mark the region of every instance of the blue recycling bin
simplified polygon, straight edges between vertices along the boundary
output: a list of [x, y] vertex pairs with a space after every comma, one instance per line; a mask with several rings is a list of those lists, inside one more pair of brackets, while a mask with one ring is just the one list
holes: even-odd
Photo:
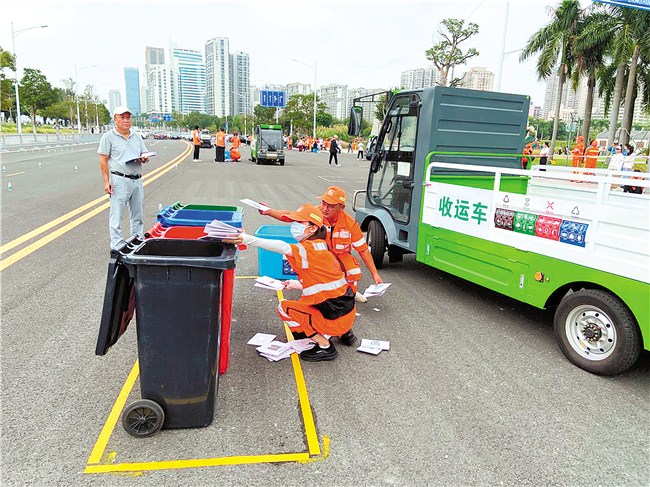
[[[277, 253], [260, 248], [258, 248], [258, 271], [260, 276], [268, 276], [273, 278], [282, 280], [297, 279], [297, 274], [294, 272], [285, 256]], [[255, 237], [279, 240], [294, 244], [299, 243], [291, 236], [290, 225], [262, 225], [254, 234]]]
[[175, 208], [172, 204], [162, 210], [156, 217], [163, 227], [178, 226], [204, 226], [214, 220], [218, 220], [238, 228], [242, 228], [243, 218], [243, 211], [235, 210], [203, 209], [197, 209]]

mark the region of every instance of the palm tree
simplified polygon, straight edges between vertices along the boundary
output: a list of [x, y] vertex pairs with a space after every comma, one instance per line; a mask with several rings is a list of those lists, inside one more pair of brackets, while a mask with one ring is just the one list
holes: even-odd
[[610, 46], [609, 37], [603, 35], [603, 31], [609, 30], [602, 25], [606, 25], [603, 12], [592, 12], [579, 21], [577, 29], [578, 34], [574, 43], [571, 47], [575, 65], [572, 75], [573, 88], [576, 89], [583, 77], [587, 76], [587, 92], [583, 118], [582, 135], [585, 141], [589, 140], [589, 136], [594, 94], [598, 75], [602, 70], [604, 59]]
[[[597, 16], [601, 21], [601, 28], [594, 29], [592, 33], [595, 41], [607, 40], [609, 44], [608, 53], [610, 64], [605, 66], [599, 77], [601, 95], [605, 93], [606, 108], [611, 105], [608, 139], [608, 145], [612, 144], [615, 137], [621, 102], [625, 96], [622, 130], [619, 142], [628, 143], [631, 128], [634, 109], [634, 101], [637, 95], [637, 72], [639, 59], [650, 59], [650, 41], [647, 34], [650, 23], [650, 12], [624, 7], [608, 6]], [[613, 87], [611, 81], [614, 70], [616, 74]]]
[[552, 12], [552, 18], [551, 22], [532, 35], [520, 55], [520, 62], [524, 61], [534, 54], [539, 53], [537, 65], [537, 73], [540, 80], [548, 78], [557, 62], [561, 63], [558, 70], [559, 79], [556, 103], [555, 105], [553, 130], [550, 147], [551, 154], [553, 153], [559, 124], [560, 107], [562, 99], [562, 91], [566, 78], [571, 75], [573, 63], [571, 46], [577, 34], [578, 25], [584, 15], [579, 0], [563, 0]]

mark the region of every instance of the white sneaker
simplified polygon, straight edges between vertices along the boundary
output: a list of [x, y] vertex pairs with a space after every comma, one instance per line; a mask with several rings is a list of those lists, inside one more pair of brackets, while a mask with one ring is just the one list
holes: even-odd
[[355, 295], [355, 301], [358, 302], [363, 303], [367, 302], [367, 298], [362, 295], [361, 293], [357, 292]]
[[340, 167], [340, 164], [336, 163], [335, 165], [338, 167]]

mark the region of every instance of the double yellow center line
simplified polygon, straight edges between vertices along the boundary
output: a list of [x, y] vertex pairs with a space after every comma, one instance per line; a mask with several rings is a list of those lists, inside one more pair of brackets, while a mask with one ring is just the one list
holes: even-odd
[[[0, 255], [36, 237], [70, 219], [94, 207], [98, 204], [104, 202], [99, 206], [71, 221], [65, 225], [42, 237], [14, 254], [0, 260], [0, 272], [10, 266], [24, 258], [64, 234], [110, 207], [109, 195], [104, 195], [43, 225], [0, 247]], [[143, 185], [145, 186], [175, 168], [176, 165], [189, 155], [192, 149], [189, 144], [184, 151], [177, 157], [143, 177]]]

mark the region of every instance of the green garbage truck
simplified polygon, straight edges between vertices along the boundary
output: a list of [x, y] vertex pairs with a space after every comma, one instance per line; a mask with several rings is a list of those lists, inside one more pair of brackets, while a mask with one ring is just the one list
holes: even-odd
[[255, 128], [254, 135], [251, 144], [251, 159], [258, 164], [265, 163], [273, 163], [277, 162], [284, 167], [285, 159], [283, 144], [282, 125], [276, 125], [260, 124]]
[[[541, 309], [554, 309], [554, 334], [564, 355], [574, 364], [594, 374], [613, 375], [629, 369], [650, 345], [650, 202], [648, 173], [635, 173], [635, 182], [646, 194], [629, 194], [617, 188], [629, 183], [624, 173], [602, 169], [577, 169], [547, 165], [521, 170], [521, 160], [527, 128], [529, 101], [528, 96], [442, 87], [392, 93], [370, 165], [366, 190], [355, 192], [353, 203], [356, 219], [365, 231], [376, 266], [402, 261], [403, 255], [414, 252], [416, 260]], [[356, 99], [350, 115], [349, 135], [358, 135], [363, 110]]]

